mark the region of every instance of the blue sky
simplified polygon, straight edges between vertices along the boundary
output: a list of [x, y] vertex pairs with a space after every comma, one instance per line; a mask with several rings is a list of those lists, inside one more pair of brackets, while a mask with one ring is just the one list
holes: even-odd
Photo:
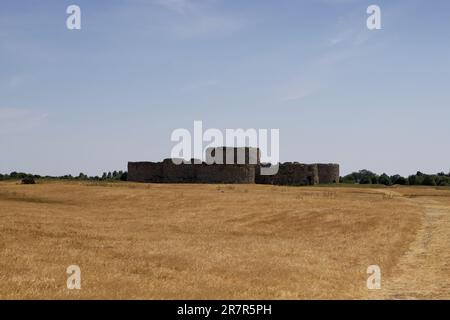
[[[407, 174], [420, 170], [427, 172], [449, 171], [450, 103], [450, 2], [443, 0], [428, 1], [412, 0], [384, 1], [347, 0], [286, 1], [178, 0], [135, 0], [123, 1], [63, 0], [33, 1], [2, 0], [0, 9], [0, 172], [21, 171], [54, 175], [86, 173], [93, 175], [116, 169], [126, 169], [127, 161], [149, 160], [155, 161], [169, 156], [174, 143], [170, 141], [171, 132], [178, 128], [193, 129], [193, 120], [202, 120], [205, 128], [280, 128], [280, 159], [284, 161], [340, 163], [342, 174], [365, 168], [379, 172]], [[80, 5], [82, 14], [82, 30], [66, 29], [66, 7], [72, 4]], [[367, 8], [371, 3], [381, 6], [382, 30], [371, 31], [366, 28]]]

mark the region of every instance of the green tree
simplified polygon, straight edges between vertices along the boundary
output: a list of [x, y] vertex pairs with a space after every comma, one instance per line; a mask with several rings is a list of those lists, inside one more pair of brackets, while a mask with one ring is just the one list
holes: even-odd
[[127, 172], [123, 172], [120, 177], [120, 180], [123, 181], [127, 181], [127, 174], [128, 176]]
[[445, 176], [439, 176], [437, 180], [436, 179], [436, 184], [439, 186], [449, 186], [450, 184], [450, 178], [444, 175]]
[[391, 177], [391, 183], [393, 184], [402, 185], [406, 185], [408, 183], [407, 179], [399, 175], [395, 175]]
[[87, 180], [88, 178], [88, 176], [86, 174], [82, 173], [80, 173], [78, 177], [78, 179], [83, 180]]
[[436, 181], [434, 176], [430, 175], [425, 175], [423, 180], [422, 185], [429, 186], [436, 186]]
[[410, 175], [408, 178], [409, 185], [422, 185], [424, 179], [423, 175]]
[[362, 184], [369, 184], [378, 183], [378, 176], [374, 173], [368, 170], [364, 169], [365, 170], [361, 170], [358, 172], [353, 174], [354, 177], [356, 182]]
[[390, 178], [387, 174], [383, 173], [379, 178], [378, 180], [379, 184], [382, 184], [388, 186], [392, 185], [392, 182]]
[[353, 173], [351, 174], [349, 174], [341, 178], [340, 181], [341, 183], [352, 184], [356, 183], [356, 181]]
[[372, 184], [372, 177], [368, 176], [364, 176], [360, 179], [359, 183], [362, 184]]

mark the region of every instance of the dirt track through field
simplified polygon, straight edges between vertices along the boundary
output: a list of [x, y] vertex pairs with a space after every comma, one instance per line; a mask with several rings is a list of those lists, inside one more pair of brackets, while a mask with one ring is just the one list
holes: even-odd
[[446, 198], [431, 199], [424, 197], [418, 197], [410, 200], [424, 208], [424, 212], [421, 228], [418, 230], [416, 238], [411, 244], [408, 251], [401, 257], [399, 262], [393, 271], [393, 276], [385, 280], [382, 286], [382, 293], [381, 298], [388, 299], [450, 299], [450, 201]]

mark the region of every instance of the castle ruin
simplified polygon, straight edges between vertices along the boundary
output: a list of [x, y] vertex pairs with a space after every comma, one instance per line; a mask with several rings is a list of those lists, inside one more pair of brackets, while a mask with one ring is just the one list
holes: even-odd
[[295, 162], [280, 163], [277, 174], [271, 175], [262, 175], [260, 170], [269, 164], [260, 163], [260, 153], [258, 148], [237, 148], [222, 147], [206, 149], [206, 162], [193, 158], [188, 164], [180, 159], [166, 159], [161, 162], [128, 162], [128, 181], [151, 183], [212, 183], [235, 184], [254, 184], [293, 185], [310, 185], [339, 183], [339, 164], [303, 164]]

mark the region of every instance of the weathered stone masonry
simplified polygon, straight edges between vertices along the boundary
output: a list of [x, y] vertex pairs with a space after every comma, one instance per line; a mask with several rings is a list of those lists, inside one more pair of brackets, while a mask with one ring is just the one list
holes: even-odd
[[[231, 184], [236, 183], [251, 184], [255, 183], [262, 184], [287, 185], [310, 185], [334, 183], [339, 183], [339, 164], [319, 164], [283, 163], [279, 164], [279, 169], [277, 174], [273, 175], [260, 175], [260, 168], [265, 165], [260, 163], [259, 150], [255, 153], [253, 148], [234, 148], [234, 155], [226, 159], [225, 153], [226, 149], [220, 148], [215, 148], [215, 150], [207, 150], [207, 163], [192, 159], [190, 164], [174, 164], [172, 159], [166, 159], [161, 162], [128, 162], [128, 181], [155, 183], [222, 183]], [[243, 164], [238, 164], [237, 150], [245, 151], [245, 160]], [[214, 154], [219, 155], [223, 154], [223, 161], [214, 162]], [[227, 164], [234, 159], [234, 164]]]

